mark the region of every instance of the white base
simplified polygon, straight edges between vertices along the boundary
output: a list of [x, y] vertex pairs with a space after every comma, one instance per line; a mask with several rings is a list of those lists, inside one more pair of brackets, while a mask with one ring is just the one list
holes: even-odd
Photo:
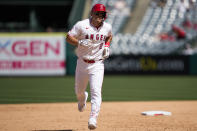
[[143, 115], [153, 116], [157, 116], [164, 115], [171, 116], [173, 114], [171, 112], [163, 111], [147, 111], [140, 113]]

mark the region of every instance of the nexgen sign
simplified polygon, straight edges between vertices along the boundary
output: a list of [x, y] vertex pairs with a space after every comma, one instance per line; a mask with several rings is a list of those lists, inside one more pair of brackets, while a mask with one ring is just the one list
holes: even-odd
[[29, 34], [29, 35], [22, 36], [24, 35], [8, 36], [5, 35], [1, 36], [0, 34], [0, 75], [64, 75], [65, 73], [65, 53], [65, 41], [64, 34], [55, 34], [45, 35], [47, 34], [42, 35], [38, 34], [37, 36]]
[[[53, 43], [49, 41], [45, 40], [46, 41], [40, 40], [28, 40], [30, 41], [24, 40], [16, 40], [10, 41], [12, 40], [7, 40], [6, 43], [2, 43], [0, 40], [0, 54], [10, 55], [11, 54], [17, 56], [47, 56], [49, 52], [50, 52], [57, 56], [60, 55], [60, 50], [61, 42], [62, 41], [58, 40]], [[11, 49], [8, 48], [12, 47], [11, 48]]]
[[28, 56], [26, 55], [35, 56], [47, 56], [50, 50], [54, 55], [60, 55], [60, 42], [58, 39], [55, 44], [54, 42], [53, 44], [48, 41], [37, 40], [33, 40], [29, 42], [28, 42], [24, 40], [17, 40], [19, 41], [15, 41], [12, 46], [12, 53], [17, 56]]

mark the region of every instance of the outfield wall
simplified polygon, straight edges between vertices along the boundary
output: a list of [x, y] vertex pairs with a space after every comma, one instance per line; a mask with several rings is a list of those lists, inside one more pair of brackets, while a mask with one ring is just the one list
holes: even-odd
[[[122, 75], [127, 74], [131, 75], [134, 74], [166, 74], [187, 75], [196, 75], [197, 73], [197, 55], [185, 56], [187, 55], [153, 55], [155, 56], [147, 55], [113, 55], [106, 59], [105, 62], [105, 74], [111, 74], [115, 75], [120, 74]], [[75, 54], [75, 47], [69, 44], [67, 44], [67, 75], [74, 75], [75, 73], [76, 62], [77, 58]]]
[[173, 74], [182, 75], [197, 74], [197, 68], [196, 70], [197, 64], [197, 55], [190, 56], [180, 55], [157, 55], [153, 56], [149, 55], [146, 56], [142, 55], [114, 55], [105, 61], [105, 74]]
[[[0, 33], [0, 76], [56, 76], [73, 75], [75, 74], [76, 62], [77, 58], [75, 54], [75, 47], [65, 42], [65, 33]], [[153, 56], [135, 55], [111, 55], [105, 62], [105, 74], [154, 74], [163, 74], [196, 75], [197, 73], [197, 55], [188, 56], [180, 55], [157, 55]]]
[[65, 34], [63, 33], [1, 33], [0, 36], [0, 76], [62, 76], [66, 74], [66, 60], [65, 53], [66, 55], [65, 48], [66, 50], [65, 41]]

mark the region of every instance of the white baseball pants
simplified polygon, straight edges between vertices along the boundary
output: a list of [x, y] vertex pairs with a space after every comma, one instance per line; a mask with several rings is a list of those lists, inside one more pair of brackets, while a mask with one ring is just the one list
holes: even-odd
[[75, 91], [78, 101], [83, 102], [85, 98], [85, 92], [89, 81], [90, 85], [91, 101], [91, 110], [90, 117], [96, 117], [99, 115], [102, 98], [101, 93], [103, 80], [104, 72], [104, 64], [103, 60], [101, 61], [97, 61], [94, 63], [87, 63], [82, 60], [83, 59], [78, 59], [77, 61], [77, 65], [75, 75]]

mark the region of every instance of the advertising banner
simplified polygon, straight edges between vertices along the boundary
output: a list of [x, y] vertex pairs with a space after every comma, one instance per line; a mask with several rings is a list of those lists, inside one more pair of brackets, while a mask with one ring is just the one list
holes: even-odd
[[189, 57], [187, 56], [174, 55], [160, 56], [145, 56], [123, 55], [120, 55], [116, 56], [111, 56], [106, 60], [105, 61], [105, 73], [108, 74], [188, 74], [189, 72]]
[[61, 75], [65, 75], [66, 71], [65, 64], [66, 66], [65, 53], [65, 38], [63, 33], [26, 33], [28, 34], [22, 33], [7, 33], [5, 34], [0, 34], [0, 76], [38, 76], [53, 75], [57, 76]]

